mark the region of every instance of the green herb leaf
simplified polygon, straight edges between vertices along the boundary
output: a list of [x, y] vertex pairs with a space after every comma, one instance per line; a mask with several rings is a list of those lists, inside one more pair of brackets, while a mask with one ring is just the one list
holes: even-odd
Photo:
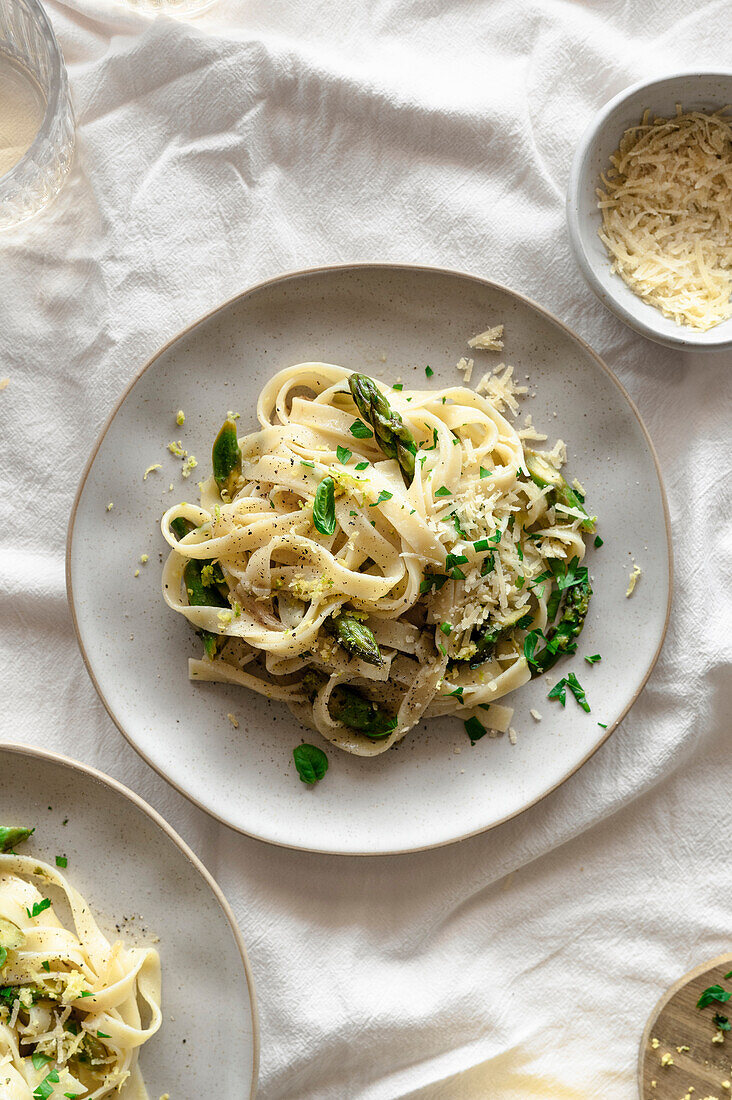
[[360, 472], [366, 469], [369, 465], [368, 461], [365, 461], [357, 464], [356, 463], [355, 470]]
[[547, 698], [552, 699], [558, 699], [561, 703], [562, 707], [566, 705], [566, 678], [562, 678], [548, 693]]
[[428, 378], [432, 377], [434, 373], [434, 372], [430, 366], [426, 366], [425, 369], [425, 373]]
[[440, 629], [442, 633], [449, 636], [452, 630], [452, 625], [446, 622], [442, 622], [440, 625]]
[[697, 1002], [697, 1007], [701, 1009], [714, 1002], [726, 1003], [732, 997], [732, 993], [725, 991], [720, 985], [715, 984], [703, 991]]
[[44, 1066], [53, 1061], [52, 1057], [42, 1053], [36, 1052], [31, 1055], [32, 1066], [36, 1069], [42, 1069]]
[[494, 535], [490, 536], [488, 541], [497, 545], [500, 541], [502, 536], [502, 531], [498, 528], [494, 534]]
[[54, 1085], [59, 1083], [59, 1075], [54, 1069], [42, 1080], [33, 1093], [34, 1100], [48, 1100], [54, 1091]]
[[57, 867], [66, 868], [68, 864], [68, 859], [64, 856], [58, 856], [58, 854], [55, 858], [55, 862]]
[[433, 587], [438, 592], [448, 579], [447, 575], [441, 574], [427, 573], [420, 584], [420, 594], [424, 594], [429, 592]]
[[436, 497], [444, 497], [452, 495], [451, 491], [444, 485], [434, 492]]
[[97, 1031], [96, 1034], [98, 1038], [105, 1039], [112, 1038], [109, 1034], [101, 1032], [102, 1031]]
[[567, 680], [567, 686], [574, 696], [580, 706], [584, 711], [589, 713], [591, 709], [586, 697], [585, 693], [574, 673], [569, 673]]
[[352, 456], [352, 451], [338, 444], [336, 451], [338, 461], [346, 465]]
[[351, 425], [349, 430], [355, 438], [363, 439], [372, 438], [373, 434], [372, 430], [365, 425], [360, 419], [356, 419]]
[[313, 521], [317, 530], [326, 535], [333, 535], [336, 529], [335, 506], [335, 487], [333, 478], [327, 476], [320, 484], [316, 492], [313, 507]]
[[50, 963], [48, 960], [44, 960], [41, 964], [42, 967], [45, 972], [50, 973]]
[[728, 979], [732, 978], [732, 971], [728, 972], [730, 973], [725, 974], [724, 979], [726, 980], [730, 980]]
[[481, 576], [485, 576], [493, 570], [495, 566], [495, 554], [491, 552], [483, 561], [481, 568]]
[[713, 1022], [716, 1028], [723, 1032], [727, 1032], [731, 1030], [732, 1026], [728, 1018], [727, 1017], [718, 1013], [713, 1016]]
[[480, 473], [480, 479], [484, 479], [492, 476], [492, 472], [481, 466], [479, 471]]
[[595, 654], [593, 655], [583, 657], [587, 663], [592, 664], [596, 663], [601, 661], [601, 654]]
[[601, 547], [603, 545], [604, 541], [599, 535], [597, 535], [594, 540], [594, 547], [597, 548]]
[[314, 469], [315, 467], [315, 463], [311, 461], [307, 460], [300, 460], [300, 465], [310, 468]]
[[484, 551], [489, 549], [489, 543], [487, 538], [483, 538], [472, 543], [474, 548], [477, 552]]
[[464, 722], [465, 730], [469, 737], [472, 745], [473, 745], [487, 733], [487, 729], [483, 725], [477, 717], [473, 716], [468, 720]]
[[543, 632], [539, 629], [535, 629], [527, 634], [524, 640], [524, 655], [530, 667], [533, 667], [533, 659], [535, 651], [539, 638], [544, 638]]
[[392, 386], [392, 390], [396, 391], [398, 392], [403, 390], [403, 383], [396, 383]]
[[26, 908], [26, 913], [30, 919], [34, 918], [51, 906], [51, 900], [43, 898], [40, 902], [35, 902], [31, 911], [31, 909]]
[[4, 966], [7, 959], [7, 950], [4, 946], [0, 945], [0, 969]]
[[328, 768], [328, 760], [326, 754], [319, 748], [313, 745], [305, 743], [297, 746], [293, 751], [294, 762], [301, 781], [308, 785], [313, 785], [323, 778]]
[[604, 729], [607, 729], [607, 724], [601, 722], [597, 722], [598, 726]]
[[382, 490], [379, 495], [377, 501], [372, 503], [369, 507], [375, 507], [379, 504], [385, 501], [392, 499], [393, 494], [384, 490]]

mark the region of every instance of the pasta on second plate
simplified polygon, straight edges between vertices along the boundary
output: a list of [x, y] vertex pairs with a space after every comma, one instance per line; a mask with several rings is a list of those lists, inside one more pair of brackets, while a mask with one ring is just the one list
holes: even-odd
[[[159, 955], [153, 948], [127, 948], [119, 941], [111, 944], [99, 929], [86, 901], [59, 870], [37, 859], [4, 851], [28, 837], [30, 830], [0, 828], [0, 1075], [0, 1096], [5, 1100], [56, 1100], [65, 1097], [93, 1100], [119, 1095], [127, 1100], [148, 1100], [137, 1062], [139, 1048], [158, 1030], [161, 1022], [161, 981]], [[67, 904], [72, 921], [62, 921], [45, 892], [51, 887]], [[141, 1004], [147, 1020], [143, 1022]]]
[[202, 634], [205, 654], [189, 663], [191, 679], [234, 683], [288, 704], [293, 714], [336, 746], [364, 757], [384, 752], [423, 719], [457, 712], [463, 720], [478, 712], [492, 728], [506, 729], [511, 712], [495, 703], [575, 649], [591, 593], [584, 557], [586, 532], [595, 530], [580, 486], [570, 487], [559, 470], [567, 454], [561, 441], [548, 453], [528, 449], [544, 438], [530, 427], [518, 432], [503, 412], [516, 414], [523, 387], [516, 386], [509, 367], [474, 390], [463, 384], [435, 390], [405, 390], [331, 364], [303, 362], [280, 371], [263, 388], [257, 406], [259, 429], [238, 439], [235, 421], [227, 420], [213, 447], [213, 476], [200, 484], [200, 504], [181, 503], [166, 511], [161, 528], [171, 550], [163, 574], [164, 599]]

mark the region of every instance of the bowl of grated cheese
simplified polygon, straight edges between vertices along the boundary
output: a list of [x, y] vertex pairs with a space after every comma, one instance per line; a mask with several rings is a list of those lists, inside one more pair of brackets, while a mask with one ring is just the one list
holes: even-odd
[[580, 140], [571, 169], [567, 198], [567, 219], [571, 244], [581, 271], [600, 300], [634, 331], [666, 346], [691, 350], [732, 350], [732, 74], [728, 73], [688, 73], [633, 85], [608, 102], [593, 119]]

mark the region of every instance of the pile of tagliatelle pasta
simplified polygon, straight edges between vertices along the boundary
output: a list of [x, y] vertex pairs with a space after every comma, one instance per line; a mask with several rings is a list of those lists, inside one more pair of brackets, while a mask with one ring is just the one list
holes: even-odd
[[[163, 574], [164, 599], [202, 635], [205, 655], [188, 663], [191, 679], [234, 683], [287, 704], [294, 715], [341, 749], [366, 757], [383, 753], [423, 719], [452, 714], [505, 732], [513, 711], [495, 703], [575, 650], [592, 594], [584, 559], [586, 534], [595, 530], [579, 483], [569, 484], [560, 471], [567, 453], [561, 440], [550, 452], [535, 449], [546, 439], [527, 422], [520, 432], [511, 424], [525, 390], [503, 364], [472, 389], [465, 385], [409, 390], [331, 364], [307, 362], [282, 369], [263, 388], [257, 404], [258, 429], [239, 437], [235, 421], [227, 418], [212, 448], [213, 476], [200, 483], [200, 502], [176, 504], [162, 518], [162, 531], [171, 549]], [[501, 345], [499, 327], [483, 335], [485, 348]], [[460, 361], [468, 379], [473, 361]]]

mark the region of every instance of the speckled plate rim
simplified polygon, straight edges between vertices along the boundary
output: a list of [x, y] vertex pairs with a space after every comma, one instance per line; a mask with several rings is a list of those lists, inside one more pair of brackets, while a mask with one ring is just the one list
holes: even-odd
[[[329, 265], [303, 269], [268, 278], [234, 295], [185, 327], [153, 354], [124, 390], [106, 421], [83, 470], [72, 508], [67, 531], [65, 571], [68, 603], [77, 640], [87, 672], [109, 716], [130, 745], [147, 764], [188, 800], [217, 821], [235, 831], [274, 846], [319, 854], [366, 857], [399, 855], [430, 850], [465, 840], [496, 828], [544, 800], [573, 775], [594, 755], [621, 723], [644, 688], [658, 660], [667, 632], [672, 602], [674, 573], [670, 517], [666, 492], [658, 456], [649, 433], [630, 395], [617, 377], [590, 346], [566, 324], [531, 298], [496, 281], [458, 270], [427, 265], [390, 262], [367, 262]], [[468, 280], [513, 297], [556, 326], [579, 345], [616, 386], [632, 411], [642, 432], [656, 471], [663, 510], [668, 554], [668, 593], [665, 617], [658, 643], [639, 686], [624, 709], [587, 754], [552, 786], [517, 810], [490, 824], [438, 842], [381, 852], [358, 852], [306, 847], [277, 841], [234, 825], [171, 779], [136, 743], [113, 711], [92, 669], [81, 634], [75, 606], [71, 569], [72, 548], [76, 516], [87, 479], [106, 434], [126, 398], [142, 376], [172, 345], [217, 314], [250, 295], [279, 283], [330, 273], [379, 270], [417, 272]]]
[[150, 818], [169, 838], [177, 847], [210, 889], [229, 924], [244, 968], [250, 1004], [252, 1027], [253, 1064], [249, 1100], [255, 1100], [258, 1085], [260, 1050], [260, 1027], [255, 987], [246, 948], [232, 908], [218, 884], [197, 856], [163, 817], [136, 793], [117, 780], [94, 767], [60, 753], [54, 752], [34, 746], [4, 741], [0, 742], [0, 752], [8, 752], [33, 759], [40, 759], [84, 774], [100, 782], [120, 794]]

